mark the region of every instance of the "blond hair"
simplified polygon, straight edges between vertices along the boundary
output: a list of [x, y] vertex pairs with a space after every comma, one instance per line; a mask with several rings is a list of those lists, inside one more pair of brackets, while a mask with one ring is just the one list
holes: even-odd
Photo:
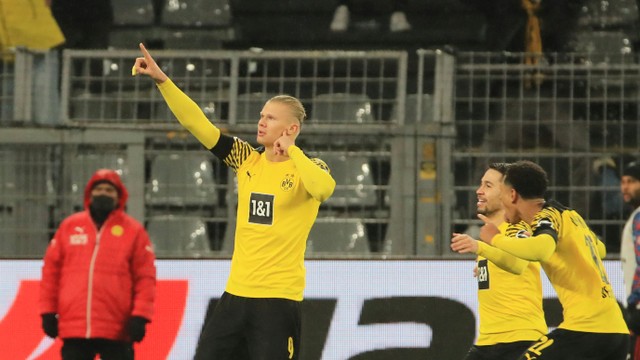
[[284, 104], [288, 105], [291, 110], [293, 116], [302, 124], [306, 117], [306, 112], [303, 105], [300, 100], [292, 96], [288, 95], [277, 95], [268, 100], [267, 103], [271, 102], [275, 102]]

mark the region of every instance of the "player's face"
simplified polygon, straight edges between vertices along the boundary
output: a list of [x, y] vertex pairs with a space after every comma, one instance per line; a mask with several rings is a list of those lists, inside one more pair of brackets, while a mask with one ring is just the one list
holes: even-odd
[[260, 114], [260, 119], [258, 123], [257, 140], [258, 143], [266, 147], [271, 147], [277, 139], [281, 137], [286, 129], [289, 128], [294, 120], [291, 110], [287, 104], [271, 101], [265, 104]]
[[503, 175], [499, 172], [493, 169], [488, 169], [483, 176], [479, 187], [476, 191], [477, 199], [477, 213], [489, 216], [502, 209], [501, 195], [502, 181]]
[[500, 197], [504, 211], [505, 221], [511, 224], [515, 224], [522, 220], [518, 214], [515, 202], [514, 195], [515, 191], [511, 186], [504, 184], [503, 185]]
[[633, 205], [635, 207], [640, 206], [640, 181], [634, 177], [625, 175], [621, 179], [621, 191], [623, 199], [625, 203]]

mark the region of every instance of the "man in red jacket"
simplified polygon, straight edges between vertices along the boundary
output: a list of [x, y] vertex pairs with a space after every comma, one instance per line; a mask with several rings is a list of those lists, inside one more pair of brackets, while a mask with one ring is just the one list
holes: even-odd
[[143, 226], [124, 211], [128, 193], [117, 173], [113, 170], [101, 169], [96, 172], [89, 181], [84, 192], [84, 210], [67, 217], [60, 225], [45, 254], [40, 295], [40, 310], [44, 332], [52, 338], [59, 336], [63, 340], [62, 359], [93, 359], [98, 353], [103, 360], [134, 358], [133, 342], [141, 341], [145, 335], [146, 325], [152, 318], [156, 279], [155, 258], [148, 235]]

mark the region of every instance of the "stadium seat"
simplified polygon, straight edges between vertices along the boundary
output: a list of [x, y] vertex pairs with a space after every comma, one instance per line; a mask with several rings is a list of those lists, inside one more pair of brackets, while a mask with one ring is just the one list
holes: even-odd
[[[405, 124], [425, 123], [431, 121], [433, 118], [433, 100], [431, 94], [423, 94], [421, 106], [422, 108], [420, 120], [417, 112], [418, 106], [418, 101], [419, 97], [418, 94], [407, 94], [405, 102]], [[398, 109], [394, 105], [392, 119], [397, 122], [398, 120]]]
[[51, 187], [51, 164], [47, 157], [45, 146], [32, 145], [28, 146], [13, 146], [0, 148], [0, 243], [0, 254], [7, 256], [43, 256], [49, 238], [49, 210], [53, 203], [55, 195]]
[[578, 24], [582, 26], [600, 29], [618, 29], [624, 27], [632, 28], [638, 22], [638, 7], [635, 0], [607, 0], [606, 2], [599, 0], [591, 0], [583, 3], [581, 12], [578, 18]]
[[15, 152], [7, 149], [7, 150], [2, 149], [0, 152], [0, 204], [9, 202], [12, 203], [16, 200], [16, 173], [15, 168], [17, 161]]
[[223, 49], [223, 41], [232, 38], [232, 36], [228, 35], [225, 30], [197, 29], [174, 29], [176, 30], [166, 32], [164, 38], [164, 49], [170, 50], [177, 49], [218, 50]]
[[606, 64], [610, 62], [618, 63], [622, 55], [628, 56], [631, 60], [633, 53], [632, 41], [629, 35], [621, 31], [597, 31], [589, 30], [576, 33], [572, 45], [572, 50], [579, 54], [584, 54], [588, 57], [585, 59], [596, 65]]
[[310, 118], [315, 122], [322, 123], [347, 123], [351, 124], [366, 123], [371, 123], [375, 121], [370, 99], [366, 95], [358, 94], [336, 93], [330, 94], [322, 94], [315, 96], [312, 102], [312, 113]]
[[236, 224], [235, 216], [233, 216], [231, 220], [227, 223], [227, 225], [221, 249], [222, 254], [232, 254], [234, 249], [235, 234], [235, 230]]
[[117, 26], [142, 25], [153, 25], [155, 20], [154, 13], [153, 0], [112, 0], [112, 4], [114, 19], [114, 24]]
[[219, 26], [229, 26], [232, 21], [231, 10], [229, 0], [166, 0], [162, 10], [162, 24], [170, 26], [194, 27]]
[[0, 254], [6, 255], [7, 254], [15, 254], [16, 236], [15, 232], [16, 230], [16, 222], [14, 212], [15, 205], [7, 202], [2, 202], [0, 205], [0, 240]]
[[187, 206], [216, 206], [218, 201], [216, 185], [213, 175], [211, 160], [208, 156], [192, 153], [161, 153], [152, 158], [150, 173], [150, 181], [146, 193], [147, 202], [152, 205]]
[[147, 229], [155, 251], [158, 256], [181, 256], [200, 257], [205, 255], [210, 252], [208, 233], [206, 223], [202, 218], [196, 217], [176, 217], [171, 215], [149, 218], [147, 225]]
[[152, 106], [150, 90], [137, 91], [133, 90], [131, 91], [121, 91], [99, 95], [86, 92], [75, 92], [70, 101], [70, 111], [69, 116], [72, 122], [89, 123], [125, 123], [130, 126], [133, 120], [146, 120], [150, 119]]
[[307, 243], [307, 254], [320, 254], [324, 253], [335, 254], [346, 254], [353, 255], [360, 254], [362, 255], [369, 254], [369, 249], [368, 240], [364, 223], [357, 221], [342, 222], [317, 221], [313, 226], [310, 232]]
[[[166, 31], [161, 31], [156, 28], [150, 26], [148, 27], [127, 27], [113, 28], [109, 34], [109, 48], [128, 50], [133, 50], [137, 49], [140, 42], [141, 42], [147, 45], [151, 45], [157, 42]], [[129, 66], [127, 70], [131, 71], [131, 66]]]
[[377, 203], [376, 186], [371, 172], [368, 157], [359, 155], [348, 155], [341, 154], [325, 153], [320, 156], [329, 166], [332, 175], [336, 182], [336, 187], [331, 197], [324, 202], [324, 204], [333, 207], [345, 207], [356, 206], [360, 207], [375, 206]]
[[226, 71], [226, 64], [223, 60], [192, 57], [194, 58], [177, 57], [169, 59], [158, 59], [158, 64], [176, 85], [188, 92], [192, 89], [217, 89], [229, 83], [225, 77]]
[[152, 81], [148, 81], [143, 77], [139, 76], [131, 77], [131, 60], [126, 58], [108, 58], [103, 61], [104, 66], [103, 71], [104, 76], [102, 78], [105, 82], [105, 89], [108, 91], [124, 91], [137, 90], [142, 92], [139, 96], [149, 97], [150, 90], [157, 91]]
[[126, 158], [123, 153], [96, 152], [92, 153], [86, 153], [76, 154], [76, 156], [71, 160], [74, 165], [69, 167], [70, 171], [70, 191], [71, 201], [74, 211], [83, 209], [84, 195], [84, 190], [87, 183], [96, 170], [106, 168], [115, 170], [121, 177], [122, 181], [126, 184], [128, 170]]

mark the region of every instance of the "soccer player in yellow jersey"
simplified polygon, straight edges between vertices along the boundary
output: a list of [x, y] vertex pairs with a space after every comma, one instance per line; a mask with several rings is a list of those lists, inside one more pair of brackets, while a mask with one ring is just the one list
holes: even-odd
[[230, 273], [226, 288], [211, 317], [206, 321], [196, 349], [195, 359], [235, 360], [247, 353], [251, 359], [298, 359], [300, 354], [301, 304], [305, 282], [304, 256], [307, 237], [317, 215], [320, 203], [328, 198], [335, 188], [335, 182], [323, 160], [308, 157], [294, 144], [306, 114], [299, 100], [291, 96], [281, 95], [268, 100], [261, 111], [257, 127], [257, 142], [264, 147], [256, 149], [243, 140], [225, 135], [206, 118], [196, 103], [189, 98], [163, 73], [146, 49], [140, 44], [143, 57], [137, 58], [132, 72], [150, 76], [156, 83], [167, 104], [182, 125], [189, 131], [210, 151], [236, 172], [238, 187], [238, 202], [234, 252], [232, 258]]
[[555, 330], [543, 337], [526, 351], [519, 359], [556, 360], [579, 359], [602, 360], [626, 360], [628, 348], [629, 332], [600, 258], [597, 238], [577, 212], [554, 201], [545, 199], [548, 183], [546, 172], [538, 165], [529, 161], [519, 161], [509, 166], [504, 178], [502, 197], [506, 220], [512, 224], [524, 221], [530, 224], [533, 231], [531, 238], [520, 239], [501, 234], [498, 228], [486, 217], [478, 215], [485, 223], [480, 232], [480, 238], [487, 243], [521, 258], [532, 261], [539, 261], [554, 288], [563, 307], [563, 321]]
[[[460, 253], [477, 253], [477, 267], [479, 314], [480, 320], [479, 337], [466, 356], [465, 360], [494, 360], [515, 359], [537, 340], [548, 332], [542, 305], [542, 287], [539, 263], [526, 261], [475, 239], [466, 234], [453, 234], [451, 248]], [[531, 233], [530, 227], [524, 222], [510, 225], [504, 221], [504, 212], [501, 200], [501, 191], [503, 178], [508, 166], [506, 163], [492, 163], [486, 171], [476, 192], [477, 198], [477, 212], [485, 216], [507, 236], [526, 237]]]

